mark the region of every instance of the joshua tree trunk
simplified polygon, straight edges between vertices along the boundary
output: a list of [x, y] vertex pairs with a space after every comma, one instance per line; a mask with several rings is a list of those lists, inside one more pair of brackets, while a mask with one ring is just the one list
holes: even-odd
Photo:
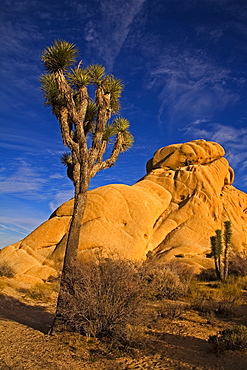
[[78, 163], [74, 166], [73, 173], [73, 178], [75, 186], [75, 190], [74, 203], [73, 213], [68, 234], [61, 277], [59, 294], [57, 302], [56, 313], [50, 332], [52, 334], [64, 330], [65, 322], [62, 317], [63, 305], [62, 292], [66, 290], [71, 289], [70, 295], [73, 295], [73, 289], [68, 282], [70, 273], [76, 263], [78, 252], [80, 240], [80, 233], [83, 217], [85, 211], [87, 198], [87, 194], [90, 180], [89, 180], [87, 175], [88, 173], [87, 169], [88, 167], [84, 160], [81, 160], [82, 166]]
[[[74, 202], [74, 210], [68, 234], [68, 241], [67, 239], [65, 254], [60, 283], [60, 289], [58, 297], [55, 317], [52, 325], [50, 330], [50, 334], [62, 331], [66, 328], [66, 324], [62, 316], [63, 306], [62, 292], [64, 292], [69, 286], [68, 282], [71, 269], [76, 262], [77, 257], [80, 238], [79, 238], [82, 221], [86, 206], [87, 192], [84, 192], [75, 197]], [[73, 288], [70, 294], [73, 295]]]
[[220, 269], [219, 258], [218, 260], [217, 256], [214, 256], [215, 267], [215, 271], [216, 273], [217, 279], [221, 280], [221, 274]]
[[222, 280], [222, 266], [221, 255], [219, 255], [218, 258], [218, 276], [219, 280]]
[[224, 256], [224, 264], [223, 279], [224, 281], [227, 280], [229, 267], [229, 259], [228, 246], [225, 247]]
[[64, 265], [63, 269], [65, 269], [67, 264], [68, 265], [73, 265], [75, 262], [77, 258], [79, 243], [79, 237], [82, 221], [86, 205], [87, 196], [87, 192], [83, 192], [85, 193], [78, 194], [78, 195], [74, 200], [74, 209], [70, 226], [66, 248], [64, 259]]

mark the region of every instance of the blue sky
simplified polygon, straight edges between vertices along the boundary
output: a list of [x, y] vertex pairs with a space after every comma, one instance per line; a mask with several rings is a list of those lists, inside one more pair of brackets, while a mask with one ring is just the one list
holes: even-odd
[[131, 124], [131, 131], [135, 138], [135, 143], [131, 150], [121, 155], [114, 168], [99, 173], [91, 182], [91, 188], [111, 183], [132, 184], [145, 174], [145, 163], [158, 148], [171, 144], [200, 138], [216, 141], [225, 147], [227, 157], [236, 174], [235, 187], [247, 193], [247, 68], [247, 1], [237, 0], [44, 0], [1, 0], [0, 7], [1, 62], [0, 75], [1, 160], [0, 179], [1, 212], [0, 217], [0, 248], [21, 239], [49, 217], [55, 208], [73, 196], [72, 182], [67, 178], [65, 169], [60, 163], [60, 156], [65, 150], [61, 141], [58, 122], [48, 109], [43, 106], [39, 77], [44, 71], [40, 58], [43, 50], [58, 38], [77, 44], [84, 66], [95, 63], [106, 65], [106, 71], [123, 80], [125, 87], [122, 97], [122, 116], [128, 118]]

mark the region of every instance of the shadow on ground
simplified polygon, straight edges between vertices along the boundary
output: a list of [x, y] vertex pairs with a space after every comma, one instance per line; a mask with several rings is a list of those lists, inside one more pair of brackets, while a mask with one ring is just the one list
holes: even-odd
[[51, 323], [52, 325], [53, 315], [47, 311], [45, 306], [37, 305], [39, 306], [34, 306], [21, 302], [13, 297], [0, 294], [0, 318], [14, 321], [28, 326], [36, 330], [38, 330], [46, 334], [48, 333]]
[[161, 357], [172, 360], [174, 368], [185, 369], [200, 369], [207, 370], [205, 369], [218, 370], [218, 369], [225, 370], [233, 369], [240, 370], [247, 370], [247, 359], [246, 354], [239, 351], [229, 351], [220, 354], [214, 352], [212, 346], [205, 340], [204, 340], [190, 336], [181, 336], [176, 334], [160, 333], [150, 333], [149, 354], [159, 354]]

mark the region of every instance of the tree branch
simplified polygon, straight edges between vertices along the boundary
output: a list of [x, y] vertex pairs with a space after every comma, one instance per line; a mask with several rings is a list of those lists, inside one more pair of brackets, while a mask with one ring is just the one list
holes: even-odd
[[[85, 88], [80, 91], [82, 100], [82, 106], [78, 113], [75, 104], [73, 97], [73, 92], [64, 75], [63, 71], [59, 71], [55, 73], [55, 77], [58, 85], [58, 89], [64, 97], [67, 107], [66, 107], [69, 113], [69, 117], [74, 125], [76, 133], [77, 146], [73, 145], [72, 144], [71, 140], [68, 140], [69, 146], [73, 152], [75, 150], [78, 159], [81, 165], [84, 159], [88, 160], [88, 151], [85, 133], [84, 132], [82, 120], [85, 116], [88, 102], [88, 98], [87, 89]], [[68, 131], [67, 127], [62, 127], [67, 130], [63, 131], [68, 139]], [[72, 142], [75, 144], [75, 141]]]
[[100, 151], [103, 140], [102, 140], [106, 125], [111, 115], [110, 102], [110, 94], [104, 94], [104, 89], [100, 86], [98, 86], [96, 90], [96, 103], [98, 107], [98, 113], [95, 133], [94, 134], [92, 144], [90, 150], [89, 156], [90, 158], [90, 162], [89, 167], [93, 167], [98, 156]]
[[68, 146], [71, 150], [76, 152], [79, 154], [78, 148], [79, 150], [78, 144], [72, 139], [70, 131], [70, 126], [68, 122], [68, 117], [69, 119], [68, 112], [68, 111], [66, 107], [61, 107], [59, 110], [59, 119], [62, 138], [64, 145]]
[[123, 150], [123, 141], [124, 143], [123, 135], [120, 131], [117, 135], [115, 142], [114, 147], [109, 158], [103, 162], [99, 163], [98, 161], [93, 167], [90, 176], [92, 177], [96, 175], [96, 173], [100, 171], [101, 170], [109, 168], [113, 166], [117, 160], [120, 154]]

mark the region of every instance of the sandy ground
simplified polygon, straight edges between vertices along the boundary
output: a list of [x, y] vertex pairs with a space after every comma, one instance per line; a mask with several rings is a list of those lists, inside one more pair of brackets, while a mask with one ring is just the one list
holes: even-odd
[[110, 350], [96, 339], [88, 340], [76, 334], [60, 334], [52, 336], [47, 334], [53, 318], [54, 304], [41, 304], [31, 301], [25, 301], [21, 295], [15, 294], [15, 289], [3, 289], [0, 295], [0, 370], [14, 369], [43, 370], [73, 370], [90, 369], [99, 370], [103, 369], [116, 370], [138, 369], [157, 370], [173, 369], [204, 370], [247, 370], [247, 352], [228, 351], [223, 354], [216, 354], [212, 352], [212, 347], [207, 341], [208, 337], [236, 322], [247, 325], [247, 306], [243, 305], [234, 322], [215, 319], [210, 322], [204, 317], [199, 316], [196, 312], [188, 311], [182, 313], [180, 317], [173, 320], [161, 319], [146, 327], [145, 333], [142, 334], [138, 345], [128, 348]]

